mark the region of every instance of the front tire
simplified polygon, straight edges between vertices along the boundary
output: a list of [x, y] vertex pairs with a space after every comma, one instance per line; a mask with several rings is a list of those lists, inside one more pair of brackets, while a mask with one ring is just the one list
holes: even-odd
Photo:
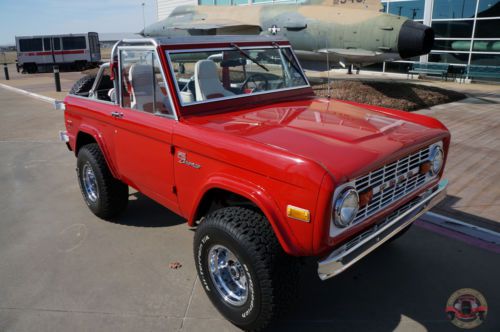
[[285, 306], [295, 297], [296, 285], [298, 280], [297, 265], [293, 258], [285, 254], [276, 238], [268, 220], [261, 213], [242, 207], [226, 207], [218, 210], [208, 215], [205, 220], [197, 229], [194, 241], [194, 253], [197, 271], [203, 288], [214, 305], [224, 317], [239, 327], [248, 330], [258, 330], [265, 327], [278, 312], [282, 312]]
[[98, 145], [94, 143], [81, 147], [78, 153], [77, 164], [77, 172], [80, 188], [84, 199], [90, 210], [97, 216], [103, 219], [109, 220], [121, 214], [125, 209], [128, 203], [128, 186], [122, 182], [113, 177], [108, 167], [104, 157]]

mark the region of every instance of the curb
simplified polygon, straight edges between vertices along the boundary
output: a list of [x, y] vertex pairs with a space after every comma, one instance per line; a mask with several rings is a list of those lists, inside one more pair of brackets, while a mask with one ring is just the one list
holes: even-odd
[[484, 228], [477, 226], [446, 216], [432, 212], [428, 212], [421, 216], [420, 220], [425, 222], [431, 224], [447, 229], [451, 231], [465, 235], [494, 245], [500, 246], [500, 233]]
[[0, 83], [0, 87], [1, 87], [7, 90], [26, 95], [39, 100], [53, 104], [56, 100], [56, 99], [45, 96], [31, 92], [17, 88], [4, 84]]

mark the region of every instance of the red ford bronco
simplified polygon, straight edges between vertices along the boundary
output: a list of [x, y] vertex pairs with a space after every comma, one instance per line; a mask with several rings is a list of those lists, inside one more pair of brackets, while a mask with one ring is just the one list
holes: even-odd
[[57, 102], [56, 107], [64, 109], [66, 130], [60, 135], [77, 157], [77, 174], [84, 200], [95, 215], [105, 219], [115, 219], [127, 206], [129, 186], [134, 188], [186, 219], [189, 225], [197, 228], [194, 238], [194, 258], [201, 283], [211, 301], [226, 318], [239, 327], [252, 330], [264, 327], [296, 289], [297, 257], [313, 256], [318, 258], [318, 276], [323, 280], [337, 275], [378, 247], [406, 231], [415, 220], [445, 196], [446, 180], [440, 181], [450, 141], [449, 131], [438, 120], [416, 114], [378, 107], [316, 97], [288, 42], [274, 37], [236, 36], [195, 37], [123, 40], [114, 45], [111, 63], [102, 66], [96, 76], [85, 77], [77, 83], [63, 102]]

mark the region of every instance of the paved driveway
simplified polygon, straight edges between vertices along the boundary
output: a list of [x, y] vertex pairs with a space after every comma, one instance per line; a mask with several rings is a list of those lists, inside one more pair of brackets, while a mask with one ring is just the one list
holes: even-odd
[[[61, 112], [53, 110], [49, 104], [0, 89], [0, 302], [0, 331], [232, 331], [236, 329], [219, 315], [208, 301], [197, 280], [191, 250], [193, 233], [179, 217], [141, 195], [132, 194], [126, 215], [117, 223], [102, 221], [93, 216], [81, 198], [75, 175], [75, 158], [56, 137], [63, 124]], [[476, 288], [484, 294], [490, 306], [490, 312], [485, 322], [478, 331], [500, 331], [500, 272], [499, 255], [432, 232], [422, 227], [414, 227], [406, 236], [371, 255], [343, 274], [327, 282], [321, 282], [315, 275], [314, 261], [306, 261], [303, 268], [297, 307], [270, 329], [276, 330], [353, 331], [393, 331], [457, 330], [445, 318], [444, 307], [451, 292], [464, 287]], [[182, 267], [176, 270], [168, 268], [171, 262], [180, 262]]]

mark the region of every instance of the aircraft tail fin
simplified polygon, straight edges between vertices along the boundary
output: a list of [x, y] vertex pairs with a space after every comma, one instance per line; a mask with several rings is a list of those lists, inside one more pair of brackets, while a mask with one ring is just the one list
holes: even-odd
[[341, 7], [354, 8], [371, 10], [378, 11], [382, 10], [382, 5], [380, 0], [308, 0], [302, 4], [305, 5], [319, 5], [337, 7]]

